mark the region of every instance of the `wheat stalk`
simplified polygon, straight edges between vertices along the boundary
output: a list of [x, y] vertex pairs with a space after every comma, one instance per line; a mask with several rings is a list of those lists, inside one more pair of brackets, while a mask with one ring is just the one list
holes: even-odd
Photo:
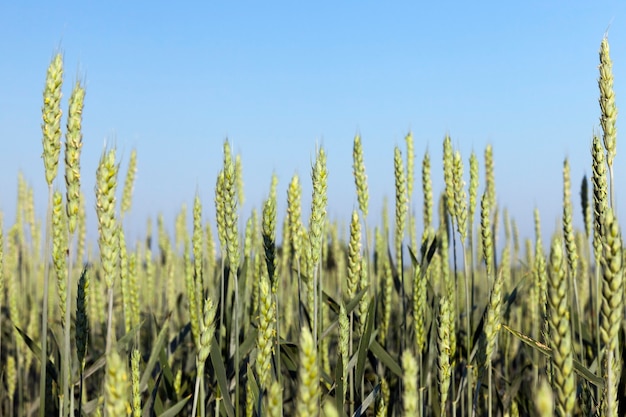
[[47, 343], [48, 308], [49, 266], [51, 226], [52, 222], [53, 196], [52, 184], [57, 174], [58, 163], [60, 151], [61, 127], [61, 117], [62, 113], [60, 105], [62, 94], [61, 90], [63, 78], [63, 64], [62, 57], [59, 52], [53, 58], [48, 68], [43, 96], [42, 119], [43, 119], [42, 128], [43, 157], [46, 181], [48, 185], [48, 208], [46, 218], [45, 247], [44, 254], [44, 280], [42, 314], [42, 328], [41, 335], [42, 339], [40, 365], [40, 396], [42, 403], [39, 408], [40, 417], [45, 416], [46, 400], [46, 365], [48, 356]]
[[312, 276], [309, 276], [309, 306], [314, 307], [308, 312], [313, 314], [313, 335], [315, 343], [317, 345], [319, 325], [319, 304], [321, 296], [321, 277], [319, 272], [318, 265], [322, 256], [323, 236], [323, 232], [326, 221], [327, 191], [327, 185], [328, 173], [326, 165], [326, 155], [323, 148], [320, 148], [312, 170], [312, 181], [313, 189], [312, 194], [311, 211], [309, 224], [310, 262], [312, 266]]

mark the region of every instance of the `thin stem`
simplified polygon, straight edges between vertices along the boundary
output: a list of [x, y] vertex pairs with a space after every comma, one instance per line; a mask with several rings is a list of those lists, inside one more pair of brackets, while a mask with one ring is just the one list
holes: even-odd
[[465, 246], [465, 242], [461, 241], [463, 255], [465, 291], [466, 311], [465, 317], [466, 333], [466, 364], [467, 386], [467, 392], [468, 410], [472, 410], [472, 373], [470, 368], [471, 360], [471, 312], [470, 299], [471, 297], [469, 287], [470, 274], [468, 271], [468, 258]]
[[50, 236], [51, 236], [52, 209], [53, 199], [53, 191], [52, 184], [49, 184], [48, 191], [48, 208], [46, 216], [45, 244], [44, 255], [44, 279], [43, 298], [42, 325], [41, 336], [42, 340], [40, 364], [41, 369], [40, 374], [40, 395], [39, 416], [44, 417], [46, 408], [46, 382], [47, 376], [46, 371], [48, 357], [47, 352], [48, 297], [49, 289], [49, 276], [50, 264], [51, 242]]
[[66, 410], [67, 416], [72, 414], [68, 407], [69, 407], [69, 385], [71, 369], [71, 346], [70, 342], [71, 338], [71, 301], [72, 271], [72, 258], [71, 256], [73, 251], [72, 244], [72, 234], [68, 232], [68, 249], [66, 295], [64, 339], [63, 372], [64, 377], [63, 380], [64, 405], [63, 409]]
[[235, 371], [235, 407], [236, 415], [239, 416], [239, 400], [240, 396], [239, 389], [239, 362], [240, 358], [239, 343], [239, 331], [240, 327], [239, 316], [239, 304], [240, 306], [238, 283], [238, 269], [237, 265], [231, 265], [230, 269], [230, 273], [233, 277], [234, 281], [235, 293], [235, 306], [234, 310], [235, 318], [235, 335], [234, 339], [235, 343], [235, 361], [234, 365]]

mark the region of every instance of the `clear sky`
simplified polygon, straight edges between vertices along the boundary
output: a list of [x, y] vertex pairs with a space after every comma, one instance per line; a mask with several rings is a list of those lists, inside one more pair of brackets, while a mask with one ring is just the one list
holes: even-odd
[[[448, 133], [466, 161], [473, 149], [481, 158], [487, 143], [494, 145], [498, 201], [516, 219], [524, 236], [532, 236], [532, 213], [535, 206], [541, 210], [544, 229], [553, 230], [560, 216], [563, 158], [570, 157], [576, 224], [581, 224], [578, 188], [583, 175], [591, 173], [590, 144], [593, 131], [599, 131], [597, 72], [599, 44], [607, 29], [613, 61], [618, 109], [626, 95], [626, 3], [622, 1], [462, 1], [418, 2], [414, 1], [258, 2], [12, 2], [0, 2], [0, 139], [0, 208], [5, 214], [5, 225], [13, 222], [17, 177], [20, 170], [35, 189], [38, 214], [43, 217], [47, 196], [41, 156], [41, 107], [46, 68], [55, 52], [63, 52], [65, 65], [64, 98], [68, 98], [77, 77], [86, 83], [82, 173], [92, 237], [95, 233], [94, 182], [97, 162], [105, 143], [117, 146], [123, 178], [131, 149], [138, 149], [138, 170], [132, 212], [127, 225], [129, 239], [142, 235], [147, 220], [162, 212], [170, 224], [183, 203], [191, 207], [196, 190], [203, 200], [206, 221], [214, 219], [213, 187], [221, 164], [223, 139], [228, 138], [243, 160], [246, 202], [240, 213], [247, 218], [253, 205], [259, 208], [268, 191], [272, 172], [279, 176], [280, 212], [285, 210], [286, 187], [296, 171], [303, 179], [305, 208], [310, 200], [310, 168], [317, 143], [323, 145], [329, 157], [329, 216], [348, 221], [351, 210], [357, 205], [351, 168], [353, 135], [361, 132], [371, 201], [370, 225], [378, 222], [383, 196], [393, 197], [393, 147], [397, 144], [404, 148], [404, 135], [410, 130], [414, 134], [417, 171], [426, 150], [432, 155], [434, 190], [442, 190], [441, 139]], [[623, 124], [618, 117], [617, 191], [624, 188], [624, 149], [619, 138]], [[414, 205], [421, 212], [421, 181], [416, 175]]]

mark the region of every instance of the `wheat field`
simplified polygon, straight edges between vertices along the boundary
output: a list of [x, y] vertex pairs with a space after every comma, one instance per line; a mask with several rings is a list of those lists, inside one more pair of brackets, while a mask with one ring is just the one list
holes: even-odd
[[[242, 173], [245, 163], [226, 140], [223, 144], [223, 164], [215, 181], [213, 200], [216, 216], [204, 222], [202, 198], [195, 194], [191, 212], [184, 206], [171, 229], [160, 216], [135, 246], [126, 243], [124, 217], [132, 210], [133, 186], [142, 151], [133, 151], [122, 165], [113, 146], [103, 150], [96, 173], [81, 172], [82, 115], [86, 89], [79, 81], [72, 86], [66, 115], [61, 107], [64, 64], [60, 54], [53, 57], [45, 77], [41, 123], [45, 179], [49, 192], [46, 219], [36, 219], [32, 186], [19, 175], [16, 223], [6, 224], [0, 212], [0, 415], [13, 416], [361, 416], [617, 416], [626, 414], [626, 376], [623, 369], [624, 307], [624, 247], [615, 208], [616, 107], [608, 39], [601, 40], [598, 78], [601, 132], [589, 140], [591, 178], [571, 178], [568, 159], [563, 164], [562, 226], [544, 243], [540, 213], [535, 209], [534, 239], [521, 240], [516, 223], [498, 197], [494, 170], [496, 149], [487, 145], [482, 155], [461, 155], [447, 135], [443, 141], [443, 172], [431, 172], [431, 154], [416, 155], [412, 133], [388, 153], [394, 164], [393, 200], [381, 213], [369, 213], [368, 172], [361, 137], [354, 137], [352, 159], [356, 207], [348, 220], [328, 217], [326, 149], [317, 146], [309, 177], [280, 178], [268, 179], [267, 200], [249, 214], [241, 211], [245, 188]], [[95, 210], [85, 207], [81, 176], [96, 175]], [[86, 241], [86, 211], [98, 218], [97, 242]], [[301, 207], [304, 182], [312, 184], [311, 207]], [[582, 210], [585, 225], [581, 231], [573, 225], [573, 210]], [[445, 189], [433, 190], [431, 177], [443, 175]], [[278, 212], [278, 200], [287, 202], [286, 212]], [[422, 208], [413, 204], [419, 192]]]

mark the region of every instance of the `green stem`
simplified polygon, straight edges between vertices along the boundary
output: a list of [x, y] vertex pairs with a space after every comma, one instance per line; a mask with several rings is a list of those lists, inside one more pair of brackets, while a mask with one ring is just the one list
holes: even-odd
[[48, 305], [49, 279], [51, 244], [51, 233], [53, 190], [52, 185], [49, 183], [48, 192], [48, 208], [46, 216], [45, 246], [44, 253], [44, 277], [43, 300], [41, 340], [40, 377], [40, 395], [39, 416], [44, 417], [46, 409], [46, 397], [47, 361], [48, 357], [47, 352], [47, 337]]
[[70, 342], [71, 338], [71, 297], [72, 275], [72, 234], [68, 232], [68, 246], [67, 269], [65, 317], [64, 340], [63, 369], [63, 383], [64, 405], [65, 415], [71, 415], [73, 414], [69, 408], [70, 393], [69, 384], [71, 376], [71, 346]]

